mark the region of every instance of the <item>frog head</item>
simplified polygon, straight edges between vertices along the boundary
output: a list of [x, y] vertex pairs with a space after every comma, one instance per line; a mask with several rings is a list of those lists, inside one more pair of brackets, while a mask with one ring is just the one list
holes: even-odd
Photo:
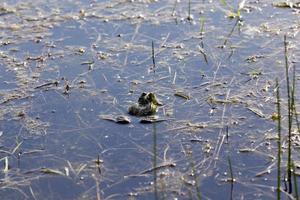
[[146, 116], [155, 114], [157, 112], [158, 106], [160, 106], [162, 105], [157, 99], [154, 93], [150, 92], [151, 93], [142, 93], [138, 100], [138, 103], [135, 103], [129, 107], [129, 114], [137, 116]]
[[147, 94], [147, 98], [148, 102], [153, 104], [157, 106], [161, 106], [162, 105], [157, 99], [155, 94], [151, 92]]
[[149, 101], [147, 97], [148, 94], [144, 92], [143, 92], [139, 98], [138, 100], [138, 104], [142, 106], [144, 106], [150, 103], [149, 102]]

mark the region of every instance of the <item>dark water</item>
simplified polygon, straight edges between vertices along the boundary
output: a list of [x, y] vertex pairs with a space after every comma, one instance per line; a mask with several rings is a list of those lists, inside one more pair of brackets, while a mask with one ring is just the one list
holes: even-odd
[[[269, 118], [276, 110], [274, 89], [276, 76], [282, 86], [283, 113], [286, 113], [283, 34], [287, 34], [290, 43], [289, 58], [296, 66], [298, 59], [298, 27], [294, 23], [298, 18], [298, 10], [287, 8], [275, 8], [270, 1], [247, 2], [241, 11], [242, 21], [236, 26], [236, 19], [225, 17], [231, 8], [238, 9], [238, 2], [230, 1], [225, 5], [218, 1], [189, 1], [193, 20], [188, 20], [188, 2], [162, 1], [50, 1], [5, 1], [0, 3], [0, 38], [1, 42], [0, 51], [0, 158], [3, 165], [0, 174], [0, 195], [5, 199], [198, 199], [254, 199], [276, 199], [277, 164], [276, 123]], [[158, 111], [157, 116], [168, 120], [157, 124], [140, 124], [139, 118], [130, 116], [132, 121], [129, 125], [122, 125], [101, 119], [98, 115], [127, 115], [128, 106], [137, 100], [142, 92], [154, 92], [165, 105]], [[228, 159], [232, 163], [233, 175], [236, 181], [231, 185]], [[283, 148], [282, 170], [284, 175], [286, 163], [286, 148]], [[156, 67], [154, 73], [152, 61], [152, 40], [154, 45]], [[190, 96], [189, 100], [173, 95], [179, 91]], [[286, 146], [286, 124], [283, 128], [283, 146]], [[297, 164], [297, 147], [292, 157]], [[255, 115], [255, 110], [261, 111], [263, 116]], [[203, 19], [204, 34], [200, 33]], [[297, 79], [299, 70], [295, 68]]]

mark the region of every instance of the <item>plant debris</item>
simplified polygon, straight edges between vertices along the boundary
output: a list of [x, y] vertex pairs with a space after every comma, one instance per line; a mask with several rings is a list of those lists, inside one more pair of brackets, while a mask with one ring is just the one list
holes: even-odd
[[121, 115], [99, 115], [100, 118], [105, 120], [112, 121], [116, 123], [123, 124], [127, 124], [131, 123], [131, 119], [127, 116]]

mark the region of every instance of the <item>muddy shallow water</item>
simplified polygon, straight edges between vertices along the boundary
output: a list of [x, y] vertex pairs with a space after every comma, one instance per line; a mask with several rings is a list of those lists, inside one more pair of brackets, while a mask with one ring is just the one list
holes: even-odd
[[[0, 160], [2, 168], [0, 174], [0, 195], [5, 199], [205, 199], [275, 199], [277, 178], [277, 122], [270, 118], [276, 110], [275, 77], [279, 78], [282, 101], [282, 149], [283, 153], [282, 168], [282, 181], [285, 174], [287, 158], [287, 108], [283, 36], [288, 35], [288, 57], [292, 73], [292, 66], [296, 65], [296, 88], [299, 86], [299, 71], [297, 67], [299, 56], [298, 40], [299, 12], [298, 7], [276, 6], [273, 1], [245, 1], [244, 6], [235, 1], [98, 1], [55, 1], [30, 1], [8, 0], [0, 3], [0, 126]], [[139, 117], [127, 115], [128, 106], [137, 101], [142, 92], [154, 92], [163, 104], [157, 115], [163, 122], [142, 124]], [[130, 124], [117, 124], [100, 116], [112, 116], [125, 115], [131, 119]], [[296, 133], [293, 137], [293, 159], [297, 167], [299, 139]], [[229, 17], [240, 7], [241, 19]], [[284, 182], [282, 182], [283, 198], [288, 198], [284, 191]], [[296, 107], [299, 96], [296, 89]], [[235, 180], [231, 182], [231, 171]]]

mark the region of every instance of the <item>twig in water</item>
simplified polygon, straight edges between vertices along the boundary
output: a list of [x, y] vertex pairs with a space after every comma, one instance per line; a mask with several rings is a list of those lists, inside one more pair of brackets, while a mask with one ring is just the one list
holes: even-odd
[[54, 82], [50, 82], [39, 85], [34, 88], [35, 89], [37, 89], [48, 86], [53, 85], [57, 86], [58, 85], [58, 81], [52, 81]]
[[164, 168], [171, 167], [176, 167], [176, 164], [171, 162], [167, 163], [166, 163], [159, 165], [158, 165], [155, 167], [153, 167], [149, 169], [142, 172], [140, 173], [143, 174], [144, 174], [159, 170]]
[[226, 46], [229, 39], [232, 35], [236, 27], [240, 21], [240, 18], [238, 17], [233, 27], [229, 33], [224, 41], [222, 48], [223, 47], [225, 47]]

